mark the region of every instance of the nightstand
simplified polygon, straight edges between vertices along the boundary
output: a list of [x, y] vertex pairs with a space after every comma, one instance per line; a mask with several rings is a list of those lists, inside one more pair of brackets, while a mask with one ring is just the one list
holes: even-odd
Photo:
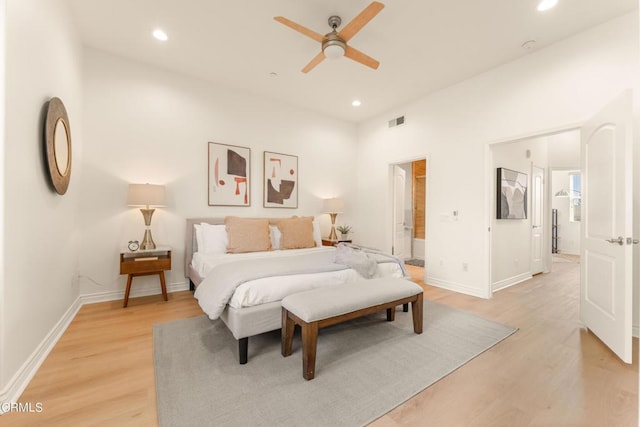
[[347, 240], [338, 240], [322, 239], [322, 245], [325, 246], [336, 246], [340, 243], [344, 242], [345, 243], [352, 243], [352, 241], [351, 239]]
[[120, 256], [120, 274], [128, 274], [126, 290], [124, 298], [123, 307], [127, 307], [133, 277], [140, 276], [153, 275], [157, 274], [159, 277], [164, 301], [168, 301], [164, 272], [165, 271], [171, 270], [171, 266], [172, 248], [167, 246], [159, 246], [155, 249], [149, 250], [141, 250], [133, 252], [126, 250], [121, 251]]

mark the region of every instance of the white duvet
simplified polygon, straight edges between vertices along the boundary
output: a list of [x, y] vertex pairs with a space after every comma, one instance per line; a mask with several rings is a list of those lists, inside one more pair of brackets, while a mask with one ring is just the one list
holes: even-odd
[[[324, 286], [333, 286], [364, 279], [353, 268], [343, 270], [320, 273], [267, 277], [246, 282], [238, 286], [228, 304], [235, 308], [242, 308], [281, 300], [287, 295]], [[286, 262], [287, 257], [303, 253], [318, 252], [330, 252], [335, 251], [335, 247], [317, 247], [306, 249], [281, 250], [240, 254], [211, 254], [195, 253], [192, 262], [193, 267], [201, 277], [206, 278], [212, 269], [221, 264], [242, 260], [273, 258], [275, 262]], [[378, 264], [376, 277], [403, 277], [402, 269], [397, 263], [387, 262]]]

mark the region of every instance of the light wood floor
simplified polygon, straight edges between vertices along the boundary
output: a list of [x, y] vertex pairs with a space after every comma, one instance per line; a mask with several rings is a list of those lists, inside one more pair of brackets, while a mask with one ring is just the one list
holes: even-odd
[[[622, 363], [597, 339], [580, 325], [578, 318], [578, 263], [557, 263], [552, 274], [540, 275], [529, 281], [497, 293], [489, 301], [425, 286], [425, 297], [519, 328], [518, 332], [373, 423], [375, 427], [396, 426], [638, 426], [638, 359], [636, 350], [632, 367]], [[152, 356], [152, 324], [203, 314], [189, 291], [170, 294], [169, 302], [163, 302], [160, 296], [131, 299], [127, 309], [122, 309], [119, 301], [84, 306], [49, 356], [21, 398], [21, 402], [43, 402], [44, 410], [41, 414], [7, 414], [0, 417], [0, 425], [23, 426], [83, 426], [87, 425], [152, 426], [157, 425], [154, 374]], [[412, 275], [421, 283], [422, 268], [411, 268]]]

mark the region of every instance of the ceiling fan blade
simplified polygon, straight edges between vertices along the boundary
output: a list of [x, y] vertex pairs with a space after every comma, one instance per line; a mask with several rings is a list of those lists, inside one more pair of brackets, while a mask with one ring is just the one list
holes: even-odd
[[345, 51], [345, 56], [355, 61], [360, 63], [373, 69], [377, 69], [380, 64], [379, 61], [372, 58], [360, 51], [349, 46], [348, 45]]
[[358, 15], [343, 28], [338, 34], [343, 40], [348, 41], [370, 21], [384, 8], [384, 4], [374, 1], [368, 6]]
[[325, 55], [322, 51], [312, 59], [302, 70], [303, 73], [307, 73], [313, 69], [316, 66], [325, 59]]
[[305, 35], [318, 42], [322, 43], [323, 35], [316, 32], [307, 28], [288, 19], [281, 16], [277, 16], [273, 19], [291, 28], [296, 31]]

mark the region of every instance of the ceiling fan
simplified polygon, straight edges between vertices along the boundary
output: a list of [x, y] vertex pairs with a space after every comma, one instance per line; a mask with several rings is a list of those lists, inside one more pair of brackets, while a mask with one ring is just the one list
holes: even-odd
[[360, 51], [348, 45], [347, 42], [354, 36], [384, 8], [384, 4], [375, 1], [370, 4], [358, 15], [341, 30], [338, 33], [337, 28], [341, 25], [342, 21], [339, 16], [331, 16], [328, 20], [329, 25], [333, 30], [324, 36], [288, 19], [280, 16], [274, 17], [275, 20], [307, 36], [320, 43], [322, 47], [321, 52], [312, 59], [301, 71], [306, 74], [326, 58], [337, 58], [344, 56], [373, 69], [378, 69], [379, 62]]

